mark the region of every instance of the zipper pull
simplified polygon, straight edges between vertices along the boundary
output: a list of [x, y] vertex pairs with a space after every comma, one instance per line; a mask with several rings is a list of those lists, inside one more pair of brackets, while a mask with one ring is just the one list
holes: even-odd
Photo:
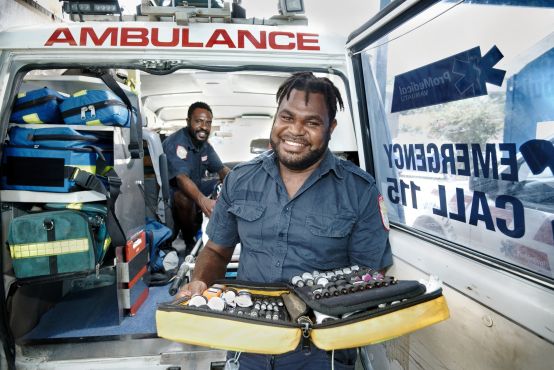
[[307, 354], [311, 353], [310, 334], [312, 322], [309, 318], [305, 316], [300, 316], [297, 321], [302, 327], [302, 332], [301, 347], [302, 351], [306, 354]]

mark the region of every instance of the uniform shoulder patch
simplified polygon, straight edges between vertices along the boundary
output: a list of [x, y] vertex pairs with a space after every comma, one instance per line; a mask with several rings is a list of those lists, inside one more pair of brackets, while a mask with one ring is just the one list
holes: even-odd
[[382, 223], [384, 228], [388, 231], [390, 230], [390, 226], [388, 216], [386, 205], [384, 197], [380, 194], [379, 193], [378, 200], [378, 205]]
[[178, 145], [177, 144], [176, 153], [177, 157], [184, 160], [185, 158], [186, 160], [187, 156], [188, 153], [184, 146]]

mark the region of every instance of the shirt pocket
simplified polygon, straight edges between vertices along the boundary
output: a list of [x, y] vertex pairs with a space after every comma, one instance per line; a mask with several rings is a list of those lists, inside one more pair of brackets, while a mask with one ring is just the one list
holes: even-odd
[[305, 248], [303, 248], [303, 256], [306, 260], [313, 261], [313, 267], [320, 269], [328, 269], [349, 264], [348, 247], [351, 232], [356, 221], [355, 216], [349, 214], [333, 215], [307, 214], [305, 221], [305, 226], [307, 231], [304, 234], [307, 239], [305, 242]]
[[266, 207], [256, 202], [250, 202], [242, 201], [240, 202], [235, 202], [228, 210], [228, 212], [236, 216], [237, 222], [237, 227], [241, 241], [241, 247], [247, 249], [261, 249], [262, 243], [262, 230], [263, 224], [262, 217], [265, 212]]
[[319, 237], [336, 238], [343, 238], [349, 235], [355, 222], [355, 218], [353, 215], [327, 216], [319, 214], [311, 214], [306, 217], [306, 226], [312, 235]]

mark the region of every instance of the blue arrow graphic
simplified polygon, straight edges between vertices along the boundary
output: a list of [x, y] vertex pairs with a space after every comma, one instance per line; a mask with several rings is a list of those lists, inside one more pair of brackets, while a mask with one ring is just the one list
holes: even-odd
[[482, 57], [480, 48], [476, 47], [419, 68], [399, 75], [395, 77], [392, 106], [391, 113], [464, 99], [483, 95], [487, 95], [486, 83], [501, 86], [506, 72], [492, 67], [503, 57], [498, 47], [494, 46]]

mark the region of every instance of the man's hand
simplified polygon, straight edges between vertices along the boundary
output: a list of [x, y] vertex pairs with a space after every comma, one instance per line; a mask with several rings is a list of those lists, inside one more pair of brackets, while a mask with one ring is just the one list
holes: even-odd
[[215, 206], [216, 201], [204, 196], [201, 196], [197, 203], [199, 207], [200, 207], [202, 211], [208, 218], [210, 217]]
[[175, 297], [177, 299], [183, 298], [186, 297], [191, 297], [194, 295], [199, 295], [203, 293], [207, 288], [207, 284], [202, 281], [193, 281], [187, 284], [186, 284], [180, 288]]

